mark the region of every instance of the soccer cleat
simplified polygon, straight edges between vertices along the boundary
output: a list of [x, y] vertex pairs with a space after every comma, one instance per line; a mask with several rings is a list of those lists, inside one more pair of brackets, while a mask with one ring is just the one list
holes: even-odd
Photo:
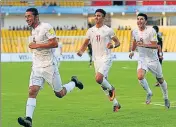
[[26, 127], [32, 127], [32, 119], [29, 117], [23, 117], [25, 118], [19, 117], [18, 119], [18, 123], [23, 126]]
[[121, 107], [122, 106], [118, 103], [117, 105], [113, 106], [113, 112], [118, 112], [118, 111]]
[[146, 104], [150, 104], [151, 100], [151, 97], [154, 95], [151, 93], [147, 93], [146, 102]]
[[156, 82], [155, 86], [158, 87], [160, 86], [159, 82]]
[[165, 101], [165, 107], [169, 109], [170, 107], [170, 101], [167, 99], [163, 100]]
[[114, 100], [115, 96], [115, 88], [113, 86], [112, 90], [109, 90], [109, 100], [112, 101]]
[[76, 76], [72, 76], [71, 79], [71, 81], [75, 82], [75, 86], [79, 88], [81, 90], [82, 90], [84, 86], [83, 85], [80, 81], [79, 82]]

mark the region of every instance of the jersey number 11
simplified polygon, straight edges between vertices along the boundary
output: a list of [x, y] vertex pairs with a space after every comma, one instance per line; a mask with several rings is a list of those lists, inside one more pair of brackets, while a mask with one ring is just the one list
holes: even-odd
[[100, 35], [96, 35], [97, 42], [100, 42]]

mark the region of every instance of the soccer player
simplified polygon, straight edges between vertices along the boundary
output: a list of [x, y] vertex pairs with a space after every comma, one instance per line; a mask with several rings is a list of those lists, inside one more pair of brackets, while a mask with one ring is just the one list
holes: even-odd
[[90, 43], [88, 45], [88, 52], [90, 59], [89, 64], [90, 68], [92, 65], [92, 47]]
[[[159, 60], [159, 61], [162, 66], [163, 56], [162, 48], [163, 46], [163, 42], [161, 34], [159, 32], [159, 27], [157, 26], [153, 26], [153, 27], [155, 30], [157, 34], [158, 44], [157, 42], [158, 46], [158, 54], [157, 52]], [[157, 81], [155, 85], [155, 86], [159, 86], [159, 82]]]
[[165, 103], [165, 107], [169, 108], [170, 107], [170, 103], [168, 97], [168, 93], [167, 84], [163, 77], [161, 64], [159, 62], [157, 54], [158, 49], [157, 40], [157, 35], [155, 31], [152, 27], [148, 27], [146, 26], [147, 22], [147, 15], [142, 13], [139, 13], [137, 16], [137, 21], [138, 29], [135, 29], [132, 33], [133, 38], [133, 42], [131, 52], [129, 55], [130, 58], [132, 58], [134, 54], [136, 47], [139, 54], [138, 64], [137, 71], [138, 80], [139, 82], [147, 93], [146, 102], [146, 104], [149, 104], [151, 102], [151, 98], [153, 94], [150, 88], [149, 87], [147, 80], [145, 79], [145, 75], [147, 71], [149, 71], [153, 73], [160, 85]]
[[32, 27], [32, 36], [34, 41], [29, 44], [29, 48], [31, 48], [33, 52], [33, 59], [29, 88], [29, 93], [26, 106], [26, 117], [19, 117], [18, 119], [18, 123], [23, 126], [26, 127], [32, 127], [32, 118], [34, 110], [36, 106], [36, 98], [38, 93], [41, 88], [42, 90], [45, 81], [47, 81], [50, 85], [55, 93], [56, 97], [60, 98], [64, 97], [67, 93], [71, 92], [74, 88], [74, 87], [78, 87], [79, 89], [83, 89], [83, 84], [79, 81], [78, 80], [76, 76], [72, 76], [70, 82], [62, 86], [60, 75], [58, 71], [57, 62], [53, 51], [58, 45], [56, 38], [56, 36], [52, 26], [50, 24], [42, 22], [39, 21], [39, 14], [37, 9], [35, 8], [30, 8], [26, 10], [25, 17], [28, 26]]
[[[100, 84], [103, 89], [107, 94], [111, 102], [112, 100], [113, 102], [113, 111], [116, 112], [120, 109], [120, 105], [118, 101], [116, 100], [115, 95], [115, 88], [111, 85], [107, 79], [109, 70], [112, 64], [111, 51], [110, 49], [119, 47], [120, 45], [118, 38], [115, 35], [113, 29], [109, 28], [108, 26], [104, 25], [104, 21], [106, 14], [106, 12], [102, 9], [97, 9], [95, 12], [95, 21], [96, 25], [88, 29], [87, 33], [86, 34], [86, 38], [83, 44], [77, 54], [78, 56], [82, 56], [83, 53], [86, 49], [89, 43], [92, 45], [92, 49], [94, 64], [96, 75], [95, 74], [95, 79], [98, 84]], [[111, 41], [112, 39], [115, 43], [113, 46], [113, 43]]]
[[58, 47], [56, 48], [55, 49], [54, 56], [55, 54], [58, 64], [58, 68], [60, 68], [60, 64], [62, 56], [62, 42], [59, 41], [59, 38], [57, 38], [58, 43]]

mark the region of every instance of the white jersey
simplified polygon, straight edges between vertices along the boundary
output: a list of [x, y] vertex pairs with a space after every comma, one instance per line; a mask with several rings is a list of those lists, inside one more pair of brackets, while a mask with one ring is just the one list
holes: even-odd
[[86, 34], [86, 38], [90, 39], [90, 42], [92, 46], [92, 52], [93, 56], [92, 54], [94, 60], [101, 59], [107, 59], [111, 58], [111, 50], [107, 48], [107, 45], [110, 41], [111, 43], [111, 38], [115, 36], [115, 34], [112, 28], [107, 27], [109, 26], [104, 25], [100, 28], [96, 28], [98, 27], [94, 26], [91, 28], [89, 28]]
[[[34, 49], [32, 50], [33, 54], [33, 67], [46, 67], [54, 64], [55, 62], [56, 64], [56, 59], [54, 55], [54, 49], [50, 48], [37, 48], [39, 49]], [[53, 27], [50, 24], [41, 22], [35, 29], [32, 29], [32, 36], [34, 44], [36, 42], [37, 44], [48, 43], [48, 40], [56, 37]]]
[[[156, 41], [156, 44], [158, 40], [157, 39], [157, 35], [155, 30], [151, 27], [149, 27], [151, 28], [147, 27], [142, 31], [138, 30], [140, 29], [135, 29], [132, 33], [132, 34], [134, 41], [139, 42], [143, 42], [145, 44], [151, 44], [151, 41]], [[158, 57], [157, 53], [158, 49], [154, 49], [141, 47], [137, 47], [137, 50], [139, 54], [139, 60], [143, 60], [150, 61], [157, 60], [158, 58]]]

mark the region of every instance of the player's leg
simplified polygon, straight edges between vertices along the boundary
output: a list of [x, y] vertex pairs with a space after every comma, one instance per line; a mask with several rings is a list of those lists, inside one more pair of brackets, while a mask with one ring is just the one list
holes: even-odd
[[18, 119], [18, 123], [23, 126], [28, 127], [32, 127], [32, 119], [35, 107], [36, 107], [36, 98], [39, 91], [43, 86], [44, 82], [44, 80], [42, 77], [41, 78], [39, 73], [41, 72], [39, 70], [35, 70], [31, 72], [30, 81], [29, 94], [26, 106], [26, 116], [24, 117], [19, 117]]
[[145, 62], [139, 61], [138, 60], [138, 65], [137, 74], [138, 80], [142, 87], [143, 87], [147, 94], [146, 100], [146, 104], [149, 104], [151, 102], [152, 92], [150, 88], [146, 79], [145, 80], [146, 69], [147, 71], [147, 66]]
[[105, 95], [107, 95], [109, 97], [110, 101], [113, 101], [113, 111], [116, 111], [114, 112], [118, 111], [118, 108], [119, 110], [121, 106], [120, 105], [115, 97], [115, 88], [111, 85], [107, 79], [109, 70], [112, 64], [112, 62], [110, 59], [108, 63], [107, 61], [105, 62], [97, 62], [93, 63], [95, 64], [95, 69], [97, 73], [96, 74], [96, 82], [100, 84], [102, 88], [105, 93]]
[[[159, 87], [160, 83], [159, 84], [158, 79], [155, 85], [155, 86]], [[159, 58], [159, 61], [162, 67], [162, 61], [164, 60]]]
[[[62, 83], [60, 75], [58, 71], [57, 66], [53, 66], [55, 65], [52, 66], [47, 68], [45, 72], [45, 78], [47, 82], [51, 85], [53, 89], [55, 94], [58, 98], [62, 98], [63, 97], [68, 93], [72, 91], [75, 87], [78, 87], [79, 89], [83, 89], [83, 84], [78, 80], [76, 76], [72, 76], [71, 79], [72, 80], [68, 83], [62, 86]], [[50, 74], [47, 72], [53, 72], [48, 70], [50, 70], [54, 69], [53, 74], [52, 73]]]
[[163, 77], [161, 64], [157, 61], [156, 62], [152, 62], [149, 67], [150, 67], [150, 70], [154, 75], [160, 84], [161, 89], [163, 96], [163, 98], [165, 102], [165, 105], [168, 109], [170, 107], [170, 103], [168, 97], [168, 93], [167, 84]]

